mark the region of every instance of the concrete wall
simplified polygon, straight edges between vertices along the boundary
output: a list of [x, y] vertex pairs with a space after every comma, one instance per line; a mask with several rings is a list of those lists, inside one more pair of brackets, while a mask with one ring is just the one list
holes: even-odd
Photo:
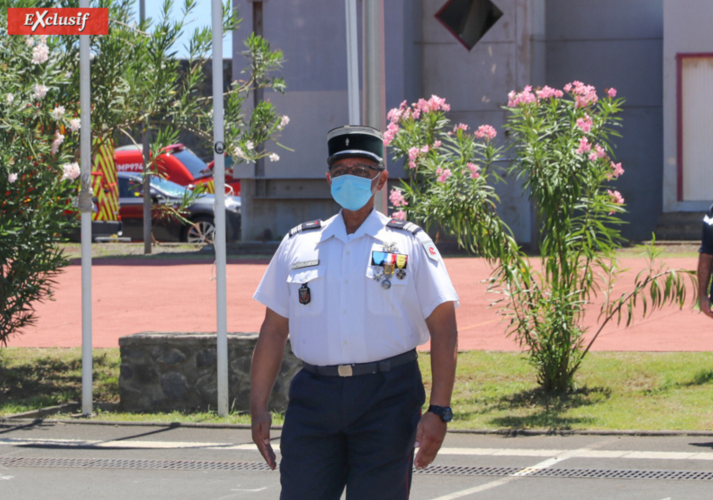
[[[440, 0], [423, 0], [423, 69], [422, 73], [423, 95], [427, 97], [433, 94], [446, 98], [451, 105], [449, 116], [455, 123], [462, 122], [474, 129], [483, 124], [490, 124], [500, 132], [498, 140], [504, 140], [503, 126], [508, 114], [501, 108], [507, 103], [507, 93], [511, 90], [520, 89], [529, 84], [543, 84], [544, 67], [544, 0], [496, 0], [496, 4], [504, 14], [470, 52], [462, 46], [434, 16], [444, 3]], [[524, 196], [521, 183], [513, 179], [507, 179], [507, 184], [499, 184], [496, 189], [501, 199], [500, 214], [513, 231], [519, 242], [528, 243], [532, 240], [532, 216], [530, 204]]]
[[[613, 86], [626, 100], [623, 114], [623, 138], [616, 141], [616, 156], [627, 171], [615, 184], [627, 200], [629, 224], [623, 228], [624, 236], [635, 239], [649, 238], [662, 210], [664, 176], [661, 166], [664, 153], [663, 87], [664, 0], [599, 0], [595, 3], [566, 0], [494, 0], [504, 15], [470, 53], [433, 17], [444, 2], [440, 0], [384, 0], [386, 27], [386, 63], [387, 109], [398, 105], [404, 99], [411, 101], [434, 94], [445, 97], [452, 106], [451, 119], [476, 127], [487, 122], [501, 131], [506, 116], [502, 109], [509, 91], [530, 84], [560, 87], [576, 79], [596, 86], [600, 91]], [[288, 87], [286, 95], [266, 94], [291, 121], [279, 141], [295, 149], [293, 153], [271, 146], [281, 157], [281, 162], [265, 164], [265, 181], [253, 182], [256, 170], [252, 164], [237, 169], [244, 182], [244, 240], [260, 238], [268, 230], [276, 237], [305, 219], [330, 217], [338, 207], [331, 200], [324, 180], [327, 130], [347, 122], [347, 82], [344, 2], [326, 0], [270, 0], [264, 3], [264, 34], [274, 47], [283, 49], [286, 60], [284, 72]], [[502, 200], [501, 213], [520, 242], [533, 241], [532, 209], [518, 182], [511, 179], [497, 188]], [[236, 53], [242, 50], [242, 41], [251, 32], [252, 1], [235, 0], [245, 20], [233, 41]], [[712, 4], [705, 0], [669, 1], [667, 10], [696, 12], [695, 5]], [[671, 18], [682, 40], [689, 32], [689, 18]], [[403, 175], [402, 165], [388, 165], [392, 179]], [[693, 32], [702, 38], [706, 32], [704, 20]], [[237, 55], [232, 68], [237, 78], [242, 66]], [[276, 197], [291, 188], [289, 199]], [[314, 198], [300, 197], [298, 193], [309, 193]], [[667, 128], [676, 120], [667, 118]], [[357, 6], [361, 18], [362, 1]]]
[[547, 0], [547, 84], [561, 88], [565, 83], [577, 80], [593, 85], [600, 91], [613, 86], [626, 101], [621, 117], [623, 121], [622, 138], [616, 140], [616, 160], [621, 162], [626, 172], [615, 184], [626, 200], [628, 213], [624, 218], [630, 223], [623, 227], [624, 236], [635, 239], [646, 239], [650, 237], [661, 212], [662, 176], [661, 170], [663, 121], [662, 98], [663, 2], [659, 0], [599, 0], [595, 2], [573, 2], [569, 0]]
[[[330, 217], [340, 209], [331, 199], [325, 179], [327, 150], [326, 135], [329, 130], [348, 123], [346, 44], [346, 21], [343, 1], [325, 0], [271, 0], [263, 3], [263, 34], [273, 47], [281, 49], [286, 57], [283, 72], [287, 85], [287, 94], [266, 93], [265, 97], [275, 104], [280, 114], [289, 115], [291, 122], [279, 138], [279, 142], [295, 150], [289, 151], [270, 143], [268, 150], [277, 152], [281, 158], [279, 162], [265, 162], [265, 181], [255, 179], [255, 166], [243, 164], [236, 168], [236, 176], [243, 178], [243, 240], [260, 239], [268, 231], [278, 240], [292, 227], [307, 220]], [[419, 94], [420, 51], [414, 39], [419, 14], [418, 1], [406, 0], [385, 0], [386, 83], [386, 107], [396, 106], [404, 99], [414, 100]], [[241, 71], [245, 66], [244, 58], [238, 55], [243, 49], [242, 42], [252, 30], [252, 2], [245, 0], [233, 0], [244, 20], [234, 39], [234, 78], [241, 78]], [[400, 166], [393, 166], [389, 171], [397, 176], [402, 172]], [[358, 2], [358, 18], [362, 17], [362, 2]], [[362, 38], [360, 21], [359, 32], [360, 54]]]
[[709, 0], [663, 0], [664, 34], [663, 61], [663, 115], [664, 119], [663, 142], [663, 191], [662, 195], [664, 212], [691, 212], [707, 210], [710, 202], [688, 202], [678, 201], [677, 192], [678, 185], [677, 180], [677, 91], [677, 71], [676, 54], [681, 53], [713, 53], [713, 41], [710, 22], [713, 17], [713, 3]]

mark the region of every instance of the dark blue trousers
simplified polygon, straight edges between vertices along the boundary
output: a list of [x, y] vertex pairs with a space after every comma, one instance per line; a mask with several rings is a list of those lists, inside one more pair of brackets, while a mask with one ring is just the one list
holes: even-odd
[[291, 384], [289, 402], [280, 443], [282, 458], [280, 465], [282, 490], [280, 500], [339, 500], [346, 485], [347, 500], [408, 500], [410, 487], [415, 436], [425, 395], [418, 365], [415, 361], [392, 369], [388, 372], [350, 377], [319, 376], [303, 370], [296, 375]]

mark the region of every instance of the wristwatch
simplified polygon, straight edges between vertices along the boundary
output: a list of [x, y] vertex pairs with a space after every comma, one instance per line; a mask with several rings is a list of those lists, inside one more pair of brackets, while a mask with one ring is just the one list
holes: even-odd
[[435, 414], [439, 416], [444, 423], [447, 423], [451, 421], [453, 417], [453, 413], [451, 407], [445, 407], [434, 405], [430, 405], [427, 411]]

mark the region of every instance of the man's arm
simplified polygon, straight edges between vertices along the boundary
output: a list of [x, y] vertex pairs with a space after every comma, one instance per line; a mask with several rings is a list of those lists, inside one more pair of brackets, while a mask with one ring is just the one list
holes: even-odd
[[289, 330], [289, 322], [287, 318], [281, 316], [270, 309], [266, 307], [266, 314], [252, 358], [251, 373], [251, 387], [250, 404], [252, 428], [252, 438], [259, 450], [271, 469], [275, 469], [276, 465], [275, 454], [270, 443], [270, 434], [271, 418], [268, 408], [268, 400], [281, 366]]
[[[454, 302], [446, 302], [439, 305], [426, 320], [431, 338], [431, 365], [433, 378], [430, 403], [439, 406], [450, 406], [452, 391], [454, 386], [457, 356], [457, 330]], [[418, 426], [416, 441], [420, 448], [415, 460], [415, 467], [422, 468], [428, 466], [435, 458], [445, 437], [447, 426], [440, 417], [430, 412], [426, 412], [422, 417]]]
[[699, 255], [697, 275], [698, 279], [698, 285], [699, 305], [701, 312], [702, 312], [709, 317], [713, 318], [710, 301], [708, 294], [708, 286], [710, 282], [713, 259], [713, 255], [705, 253], [700, 253]]

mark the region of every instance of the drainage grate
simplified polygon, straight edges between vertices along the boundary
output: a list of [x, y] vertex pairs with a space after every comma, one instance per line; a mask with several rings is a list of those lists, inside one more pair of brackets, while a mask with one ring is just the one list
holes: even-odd
[[0, 467], [7, 467], [69, 468], [104, 469], [143, 469], [166, 470], [190, 470], [243, 471], [268, 471], [272, 470], [265, 463], [253, 462], [226, 462], [179, 460], [116, 459], [44, 458], [0, 457]]
[[650, 479], [673, 480], [696, 480], [713, 481], [713, 472], [701, 471], [636, 470], [594, 469], [560, 469], [548, 468], [532, 470], [517, 468], [511, 468], [448, 466], [431, 466], [424, 470], [415, 470], [415, 474], [430, 474], [488, 476], [506, 476], [517, 475], [524, 477], [566, 478], [607, 479]]
[[[609, 479], [682, 480], [713, 481], [713, 472], [701, 471], [636, 470], [594, 469], [562, 469], [548, 468], [532, 470], [510, 467], [431, 466], [424, 470], [414, 470], [415, 475], [457, 475], [480, 476], [498, 476], [503, 477], [516, 475], [523, 477]], [[270, 468], [263, 462], [228, 462], [181, 460], [112, 459], [0, 457], [0, 467], [74, 468], [95, 469], [141, 469], [164, 470], [241, 471], [270, 472]]]

